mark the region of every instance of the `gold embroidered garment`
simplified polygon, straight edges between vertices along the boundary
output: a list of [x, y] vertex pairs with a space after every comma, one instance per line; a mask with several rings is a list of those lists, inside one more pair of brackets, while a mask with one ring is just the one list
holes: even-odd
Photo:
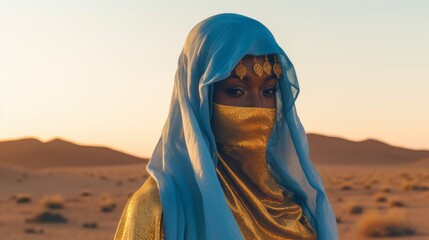
[[[266, 163], [266, 147], [267, 141], [273, 127], [275, 116], [275, 108], [259, 108], [237, 107], [214, 104], [212, 123], [212, 128], [216, 138], [219, 158], [216, 170], [218, 177], [225, 194], [227, 201], [243, 235], [246, 240], [262, 239], [267, 240], [283, 239], [304, 240], [317, 240], [317, 234], [303, 213], [302, 208], [289, 197], [271, 175]], [[122, 214], [114, 240], [164, 239], [164, 231], [162, 219], [162, 208], [156, 181], [150, 176], [140, 189], [130, 197]]]
[[130, 196], [124, 209], [113, 240], [164, 240], [164, 230], [162, 218], [162, 207], [160, 199], [159, 192], [156, 181], [150, 176], [139, 189]]

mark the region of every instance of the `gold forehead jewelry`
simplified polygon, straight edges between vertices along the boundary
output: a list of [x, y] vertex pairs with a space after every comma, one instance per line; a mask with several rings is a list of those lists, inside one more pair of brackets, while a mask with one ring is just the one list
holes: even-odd
[[243, 78], [246, 74], [247, 73], [247, 69], [245, 65], [243, 64], [241, 60], [240, 60], [239, 64], [236, 66], [235, 71], [236, 75], [239, 76], [240, 80], [243, 80]]
[[[278, 79], [282, 72], [282, 68], [280, 63], [278, 61], [276, 55], [274, 55], [275, 64], [272, 66], [268, 59], [267, 55], [265, 55], [265, 61], [263, 65], [257, 62], [256, 57], [253, 58], [254, 62], [253, 69], [254, 73], [260, 76], [265, 72], [269, 76], [272, 72], [273, 70]], [[242, 80], [247, 73], [247, 69], [245, 65], [241, 62], [243, 61], [241, 59], [239, 63], [236, 67], [235, 70], [235, 74]]]
[[263, 71], [268, 75], [270, 75], [272, 71], [272, 67], [268, 60], [267, 55], [265, 55], [265, 61], [263, 65]]
[[258, 63], [255, 56], [254, 57], [254, 62], [253, 69], [254, 73], [255, 73], [259, 76], [261, 76], [263, 73], [263, 69], [262, 65]]
[[275, 75], [276, 73], [277, 78], [279, 78], [279, 77], [282, 72], [282, 67], [280, 63], [278, 61], [276, 55], [274, 55], [275, 64], [274, 64], [273, 68]]

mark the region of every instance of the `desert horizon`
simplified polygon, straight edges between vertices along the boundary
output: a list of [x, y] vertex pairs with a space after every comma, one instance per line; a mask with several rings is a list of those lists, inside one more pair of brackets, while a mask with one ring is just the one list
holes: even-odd
[[[83, 145], [60, 138], [42, 142], [34, 138], [18, 139], [0, 141], [0, 211], [4, 214], [0, 215], [0, 235], [10, 239], [71, 239], [77, 237], [81, 239], [112, 239], [122, 212], [128, 197], [142, 185], [149, 175], [146, 170], [147, 158], [141, 158], [126, 154], [109, 147]], [[378, 224], [379, 219], [388, 218], [393, 214], [402, 217], [395, 219], [407, 234], [405, 239], [417, 240], [429, 238], [429, 223], [423, 219], [429, 215], [429, 150], [413, 150], [393, 146], [371, 139], [356, 142], [336, 137], [332, 137], [309, 133], [311, 158], [323, 178], [328, 196], [336, 214], [339, 229], [340, 239], [386, 239], [382, 237], [366, 237], [368, 229]]]

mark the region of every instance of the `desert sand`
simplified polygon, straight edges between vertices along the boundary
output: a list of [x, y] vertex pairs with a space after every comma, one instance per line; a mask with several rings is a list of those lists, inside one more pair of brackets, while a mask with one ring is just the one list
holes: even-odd
[[[112, 160], [106, 165], [92, 165], [87, 162], [61, 165], [59, 159], [56, 164], [48, 163], [45, 167], [34, 168], [32, 163], [27, 166], [21, 161], [16, 165], [0, 161], [0, 239], [16, 240], [27, 239], [112, 239], [118, 222], [129, 195], [140, 187], [148, 176], [146, 169], [147, 160], [136, 163], [118, 164]], [[397, 225], [405, 231], [412, 232], [412, 235], [394, 238], [416, 240], [429, 239], [429, 164], [429, 158], [415, 159], [409, 161], [390, 164], [384, 162], [377, 164], [362, 164], [359, 160], [347, 161], [347, 164], [336, 159], [327, 162], [316, 159], [316, 167], [321, 174], [330, 200], [338, 220], [340, 239], [387, 239], [382, 237], [370, 237], [365, 233], [368, 229], [375, 229], [380, 223], [371, 221], [370, 213], [374, 211], [376, 216], [384, 216], [388, 213], [393, 214]], [[41, 223], [36, 221], [46, 220], [50, 216], [55, 218], [53, 223]], [[52, 214], [36, 219], [37, 214], [44, 212]], [[369, 153], [373, 153], [374, 149], [372, 144]], [[338, 151], [344, 157], [345, 151]]]

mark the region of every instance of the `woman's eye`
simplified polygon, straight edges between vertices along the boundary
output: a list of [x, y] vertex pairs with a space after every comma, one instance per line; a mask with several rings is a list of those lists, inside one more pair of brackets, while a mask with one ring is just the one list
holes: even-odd
[[276, 88], [267, 88], [269, 89], [265, 89], [263, 92], [263, 95], [266, 96], [271, 96], [275, 95], [275, 94], [277, 90]]
[[238, 88], [231, 88], [233, 89], [228, 89], [227, 91], [229, 95], [237, 97], [243, 95], [244, 93], [244, 91], [242, 89]]

